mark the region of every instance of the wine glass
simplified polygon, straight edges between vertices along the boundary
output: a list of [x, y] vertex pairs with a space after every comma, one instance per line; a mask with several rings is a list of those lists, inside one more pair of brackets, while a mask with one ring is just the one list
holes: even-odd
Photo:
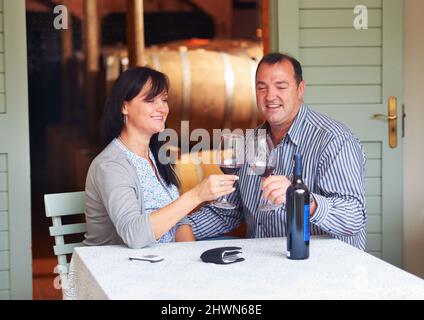
[[[276, 154], [272, 140], [268, 134], [258, 134], [257, 130], [247, 138], [247, 145], [246, 160], [249, 166], [253, 173], [264, 178], [265, 178], [271, 175], [276, 165]], [[268, 199], [265, 203], [260, 205], [258, 209], [260, 211], [268, 211], [276, 209], [280, 207], [280, 205], [273, 204]], [[263, 198], [262, 196], [261, 201], [262, 203]]]
[[[242, 167], [244, 160], [244, 138], [242, 135], [230, 133], [222, 133], [220, 144], [216, 156], [217, 156], [216, 161], [220, 168], [224, 174], [236, 174], [238, 170]], [[224, 209], [232, 209], [236, 208], [236, 205], [228, 201], [226, 196], [224, 196], [219, 199], [212, 202], [211, 204], [216, 207]]]

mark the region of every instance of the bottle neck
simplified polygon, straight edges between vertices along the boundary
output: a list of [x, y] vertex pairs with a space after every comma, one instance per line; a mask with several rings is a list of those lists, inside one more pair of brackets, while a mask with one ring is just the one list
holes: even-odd
[[303, 182], [303, 179], [301, 173], [300, 175], [296, 174], [293, 176], [293, 181], [294, 183], [299, 182]]
[[295, 181], [299, 179], [302, 180], [302, 156], [299, 154], [295, 154], [294, 157], [294, 171], [293, 169], [294, 181]]
[[299, 154], [295, 154], [294, 157], [293, 179], [293, 185], [304, 185], [303, 178], [302, 156]]

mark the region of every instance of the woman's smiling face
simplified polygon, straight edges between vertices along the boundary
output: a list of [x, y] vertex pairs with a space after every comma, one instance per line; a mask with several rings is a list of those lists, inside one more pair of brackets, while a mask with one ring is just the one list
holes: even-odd
[[129, 101], [125, 101], [121, 112], [126, 116], [126, 121], [125, 125], [129, 128], [133, 128], [147, 135], [152, 135], [161, 132], [165, 129], [165, 122], [169, 113], [168, 100], [168, 92], [164, 91], [152, 98], [148, 97], [151, 91], [151, 79], [144, 86], [138, 95]]

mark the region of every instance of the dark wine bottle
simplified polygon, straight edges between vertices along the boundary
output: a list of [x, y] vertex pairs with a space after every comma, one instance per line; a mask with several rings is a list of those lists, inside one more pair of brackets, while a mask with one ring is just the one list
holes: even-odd
[[302, 158], [300, 154], [294, 154], [294, 168], [292, 184], [288, 188], [286, 194], [286, 212], [287, 216], [286, 223], [287, 247], [287, 257], [290, 259], [299, 260], [309, 258], [309, 250], [310, 234], [309, 229], [310, 193], [303, 181], [302, 176]]

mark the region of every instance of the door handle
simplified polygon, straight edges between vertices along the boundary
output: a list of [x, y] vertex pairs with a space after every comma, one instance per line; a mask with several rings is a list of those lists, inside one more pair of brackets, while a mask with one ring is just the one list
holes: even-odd
[[384, 114], [383, 114], [378, 113], [373, 115], [373, 118], [377, 118], [385, 120], [396, 120], [397, 118], [397, 116], [388, 116]]
[[397, 117], [398, 119], [397, 112], [397, 98], [393, 96], [391, 96], [388, 100], [388, 115], [377, 113], [378, 114], [373, 114], [373, 118], [378, 119], [387, 120], [388, 122], [389, 140], [389, 144], [390, 148], [396, 148], [397, 146]]

